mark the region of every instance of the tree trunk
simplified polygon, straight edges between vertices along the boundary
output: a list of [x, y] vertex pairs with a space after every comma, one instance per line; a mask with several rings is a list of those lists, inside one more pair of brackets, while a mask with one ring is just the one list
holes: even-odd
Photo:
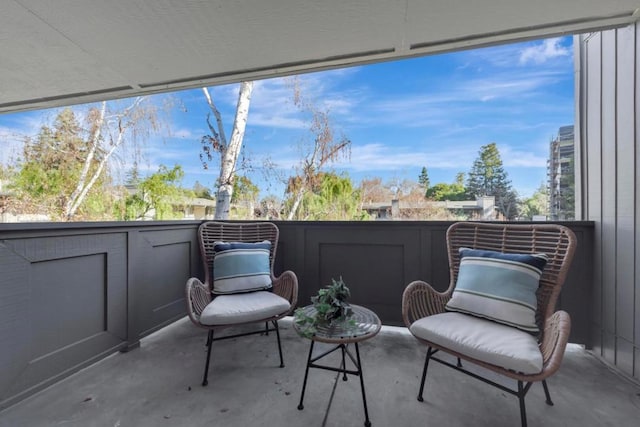
[[80, 206], [84, 200], [87, 194], [101, 175], [109, 159], [115, 150], [120, 144], [119, 143], [111, 148], [104, 157], [99, 164], [96, 170], [92, 176], [89, 182], [83, 187], [80, 193], [76, 198], [69, 211], [67, 214], [67, 218], [69, 219], [74, 216], [77, 210]]
[[215, 220], [221, 220], [228, 219], [229, 215], [231, 198], [233, 193], [233, 185], [226, 184], [219, 186], [216, 201], [216, 209], [214, 217]]
[[221, 165], [220, 174], [218, 180], [218, 192], [216, 202], [215, 220], [228, 219], [230, 207], [230, 203], [233, 193], [233, 184], [235, 177], [236, 165], [240, 152], [247, 122], [252, 90], [253, 88], [253, 82], [242, 82], [240, 88], [233, 129], [229, 143], [223, 149], [221, 153]]
[[76, 187], [70, 196], [65, 206], [64, 216], [69, 221], [74, 215], [90, 188], [85, 185], [90, 167], [93, 160], [100, 141], [101, 132], [105, 117], [106, 111], [106, 101], [103, 101], [101, 107], [100, 112], [94, 127], [94, 132], [91, 138], [91, 146], [84, 163], [82, 172]]
[[302, 187], [297, 193], [294, 202], [290, 211], [287, 217], [287, 220], [293, 220], [296, 213], [304, 196], [305, 191]]
[[[88, 193], [96, 182], [100, 177], [110, 158], [117, 148], [123, 143], [125, 134], [131, 127], [137, 126], [141, 118], [133, 119], [130, 116], [138, 109], [145, 98], [143, 97], [138, 97], [126, 108], [121, 112], [114, 115], [117, 120], [117, 130], [115, 140], [111, 140], [111, 145], [102, 158], [93, 173], [89, 177], [90, 167], [94, 161], [96, 152], [99, 147], [102, 134], [107, 132], [103, 132], [104, 128], [108, 130], [109, 124], [111, 117], [106, 115], [106, 101], [102, 102], [101, 109], [93, 124], [93, 133], [91, 136], [91, 145], [84, 162], [85, 162], [77, 185], [66, 204], [64, 214], [66, 219], [70, 220], [74, 215], [85, 199]], [[126, 123], [122, 122], [126, 119]]]

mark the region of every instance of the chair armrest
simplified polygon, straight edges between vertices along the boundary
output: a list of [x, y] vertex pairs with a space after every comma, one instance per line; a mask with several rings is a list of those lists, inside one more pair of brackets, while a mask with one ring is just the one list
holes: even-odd
[[571, 327], [571, 322], [569, 314], [565, 311], [559, 310], [545, 320], [544, 333], [540, 345], [540, 349], [542, 353], [544, 366], [543, 371], [545, 378], [559, 369], [565, 351], [569, 336]]
[[432, 288], [429, 284], [423, 281], [413, 281], [405, 289], [403, 293], [402, 304], [402, 314], [405, 325], [408, 327], [415, 321], [425, 317], [445, 312], [445, 306], [451, 297], [450, 289], [443, 293], [438, 292]]
[[201, 326], [199, 320], [201, 314], [204, 309], [212, 299], [212, 295], [207, 284], [203, 284], [198, 278], [190, 278], [187, 282], [185, 288], [185, 296], [187, 303], [187, 312], [189, 317], [194, 324]]
[[278, 278], [272, 277], [273, 292], [278, 295], [286, 299], [290, 302], [292, 311], [294, 309], [297, 303], [298, 293], [298, 282], [297, 277], [294, 272], [287, 270], [282, 273]]

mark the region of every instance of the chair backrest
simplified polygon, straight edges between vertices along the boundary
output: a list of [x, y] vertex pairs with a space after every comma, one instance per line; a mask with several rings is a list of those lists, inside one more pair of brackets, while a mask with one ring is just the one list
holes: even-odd
[[271, 242], [270, 257], [269, 256], [271, 274], [273, 278], [273, 266], [277, 248], [279, 235], [279, 230], [275, 224], [268, 222], [245, 223], [227, 222], [208, 221], [201, 224], [199, 228], [198, 233], [202, 258], [205, 270], [205, 283], [211, 288], [213, 282], [211, 277], [213, 269], [214, 253], [214, 244], [221, 241], [230, 242], [238, 242], [253, 243], [267, 240]]
[[554, 224], [513, 224], [460, 222], [452, 225], [447, 232], [447, 241], [451, 282], [450, 289], [455, 286], [460, 266], [459, 248], [463, 247], [490, 250], [506, 253], [543, 253], [548, 257], [548, 261], [544, 269], [537, 294], [538, 304], [536, 316], [536, 320], [540, 326], [555, 311], [557, 300], [569, 269], [576, 245], [576, 236], [568, 227]]

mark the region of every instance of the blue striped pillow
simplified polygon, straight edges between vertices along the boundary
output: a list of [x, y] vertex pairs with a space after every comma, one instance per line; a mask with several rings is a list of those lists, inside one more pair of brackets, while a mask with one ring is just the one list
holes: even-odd
[[214, 249], [215, 253], [213, 265], [213, 294], [229, 294], [270, 289], [272, 286], [269, 256], [272, 242], [266, 241], [254, 243], [232, 242], [214, 242]]
[[535, 318], [537, 303], [536, 293], [547, 258], [545, 254], [513, 254], [484, 250], [460, 248], [461, 259], [457, 282], [450, 301], [446, 305], [446, 309], [478, 316], [531, 332], [539, 332]]

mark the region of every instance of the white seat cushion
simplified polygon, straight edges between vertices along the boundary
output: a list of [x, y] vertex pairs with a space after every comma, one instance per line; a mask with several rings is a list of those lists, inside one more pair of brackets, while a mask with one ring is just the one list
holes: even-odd
[[290, 303], [285, 299], [271, 292], [263, 291], [238, 294], [216, 296], [205, 308], [200, 317], [200, 323], [207, 326], [226, 325], [258, 321], [284, 313], [290, 309]]
[[525, 374], [536, 374], [542, 371], [543, 361], [536, 338], [530, 334], [515, 328], [484, 319], [460, 313], [450, 312], [423, 318], [413, 323], [409, 329], [415, 336], [456, 352], [467, 355], [478, 360], [494, 365]]

